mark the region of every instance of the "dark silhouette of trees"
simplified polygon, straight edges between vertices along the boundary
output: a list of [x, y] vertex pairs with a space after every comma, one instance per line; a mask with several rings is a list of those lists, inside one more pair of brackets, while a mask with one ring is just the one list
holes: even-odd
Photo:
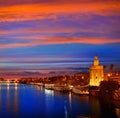
[[119, 87], [119, 85], [117, 81], [110, 80], [108, 81], [101, 81], [100, 86], [100, 96], [104, 98], [106, 95], [109, 95], [112, 100], [113, 96], [113, 95], [116, 89], [117, 90]]
[[4, 81], [4, 78], [0, 77], [0, 81]]
[[107, 67], [106, 65], [103, 65], [103, 66], [104, 71]]
[[113, 72], [114, 64], [110, 64], [109, 72], [112, 73]]

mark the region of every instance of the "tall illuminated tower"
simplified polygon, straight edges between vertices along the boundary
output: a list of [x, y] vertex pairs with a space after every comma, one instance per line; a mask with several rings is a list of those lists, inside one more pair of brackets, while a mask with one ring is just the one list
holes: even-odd
[[101, 81], [103, 81], [104, 75], [103, 70], [103, 66], [101, 65], [99, 65], [99, 61], [98, 56], [95, 56], [94, 59], [94, 65], [92, 66], [90, 66], [90, 86], [99, 86]]

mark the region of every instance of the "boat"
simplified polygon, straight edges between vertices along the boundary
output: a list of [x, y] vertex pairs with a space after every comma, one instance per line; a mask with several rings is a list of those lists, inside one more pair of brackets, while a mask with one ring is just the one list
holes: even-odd
[[62, 86], [58, 85], [60, 86], [55, 86], [53, 87], [55, 91], [63, 92], [67, 92], [71, 91], [71, 88], [68, 86], [60, 85]]
[[40, 86], [44, 86], [44, 84], [42, 83], [36, 83], [36, 85]]
[[45, 84], [41, 83], [37, 83], [31, 82], [28, 84], [34, 85], [43, 86]]
[[76, 86], [78, 87], [73, 87], [72, 90], [73, 93], [83, 95], [89, 95], [89, 91], [88, 90], [83, 88], [84, 87]]
[[53, 90], [54, 86], [54, 84], [46, 84], [44, 85], [45, 89], [52, 90]]

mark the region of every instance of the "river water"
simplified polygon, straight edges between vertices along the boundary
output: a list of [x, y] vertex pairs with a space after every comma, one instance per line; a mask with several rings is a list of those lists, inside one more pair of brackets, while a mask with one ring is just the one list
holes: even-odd
[[82, 96], [76, 95], [72, 93], [65, 93], [55, 92], [51, 90], [47, 90], [41, 87], [35, 85], [31, 85], [19, 84], [18, 85], [14, 84], [0, 84], [0, 118], [83, 118], [82, 116], [86, 117], [95, 118], [120, 118], [120, 109], [112, 107], [108, 105], [101, 103], [97, 98], [86, 96]]

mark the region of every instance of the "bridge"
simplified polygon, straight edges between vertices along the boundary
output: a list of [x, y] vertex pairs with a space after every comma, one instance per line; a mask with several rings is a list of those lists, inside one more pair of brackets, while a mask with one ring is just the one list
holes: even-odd
[[0, 81], [0, 83], [17, 83], [17, 80], [3, 80], [5, 81]]

